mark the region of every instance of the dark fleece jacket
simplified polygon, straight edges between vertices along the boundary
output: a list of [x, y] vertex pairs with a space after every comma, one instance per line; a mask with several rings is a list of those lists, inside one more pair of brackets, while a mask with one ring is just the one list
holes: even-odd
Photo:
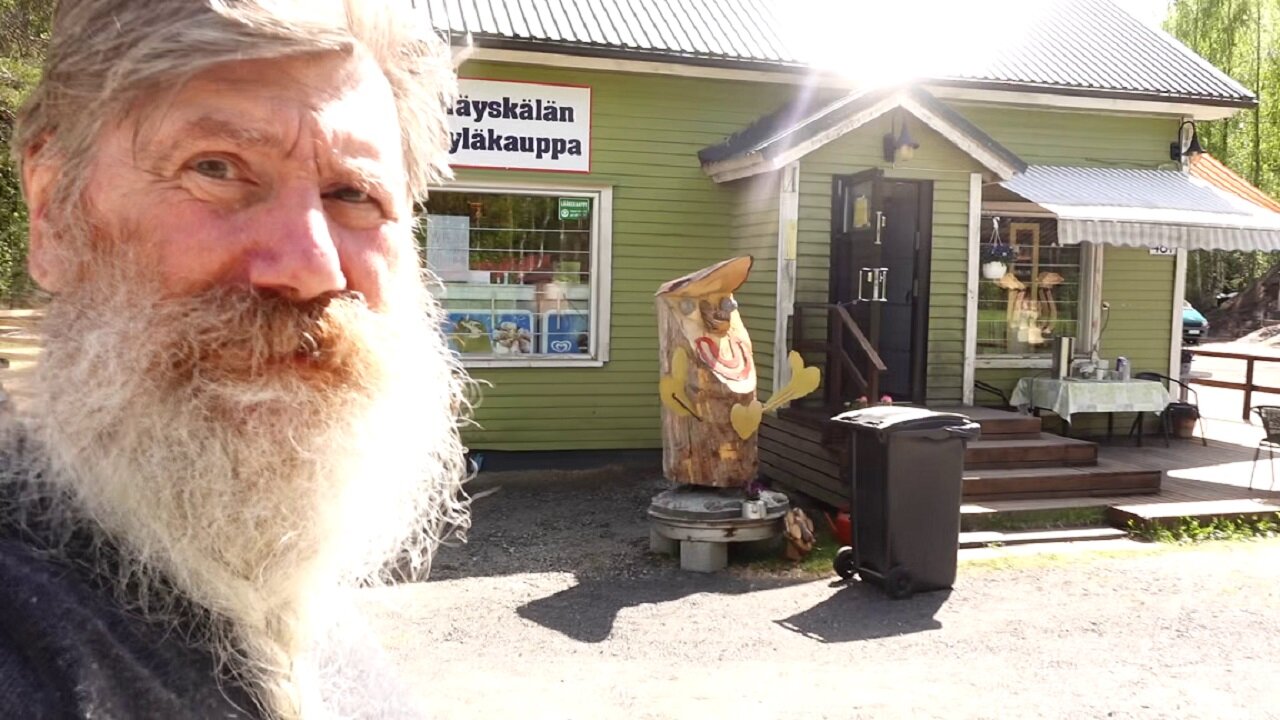
[[100, 719], [258, 718], [246, 691], [232, 683], [218, 683], [212, 657], [188, 645], [180, 634], [131, 616], [97, 583], [75, 566], [51, 559], [21, 540], [0, 539], [0, 718], [39, 720], [71, 718]]

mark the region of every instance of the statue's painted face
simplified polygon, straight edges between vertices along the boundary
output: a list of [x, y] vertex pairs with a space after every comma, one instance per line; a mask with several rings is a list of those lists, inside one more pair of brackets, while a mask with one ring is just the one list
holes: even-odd
[[717, 297], [706, 298], [699, 300], [699, 310], [703, 324], [709, 333], [716, 336], [722, 336], [729, 331], [732, 317], [734, 313], [738, 308], [738, 304], [731, 294]]

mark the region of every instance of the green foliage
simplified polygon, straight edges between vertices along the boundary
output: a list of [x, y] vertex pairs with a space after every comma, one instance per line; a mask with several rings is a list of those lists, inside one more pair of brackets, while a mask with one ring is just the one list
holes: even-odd
[[[6, 152], [0, 156], [0, 294], [6, 297], [11, 305], [17, 300], [24, 298], [34, 289], [34, 284], [26, 270], [28, 242], [27, 235], [27, 210], [21, 193], [19, 180], [16, 168]], [[0, 146], [8, 147], [8, 127], [0, 127]]]
[[[1199, 123], [1197, 127], [1201, 144], [1209, 153], [1274, 198], [1280, 194], [1280, 51], [1280, 0], [1174, 0], [1165, 27], [1168, 32], [1258, 95], [1259, 107], [1219, 121]], [[1280, 262], [1275, 253], [1195, 251], [1189, 255], [1187, 299], [1201, 309], [1215, 306], [1214, 296], [1222, 290], [1240, 291]]]
[[26, 270], [27, 246], [27, 214], [21, 191], [18, 173], [9, 156], [8, 150], [16, 113], [26, 95], [38, 80], [45, 47], [48, 41], [53, 3], [48, 0], [0, 0], [0, 293], [10, 304], [25, 297], [35, 287]]
[[1130, 521], [1128, 531], [1135, 536], [1153, 542], [1181, 544], [1189, 544], [1221, 540], [1234, 541], [1280, 537], [1280, 512], [1269, 516], [1232, 518], [1214, 518], [1204, 524], [1195, 518], [1183, 517], [1172, 525], [1157, 523], [1142, 526]]

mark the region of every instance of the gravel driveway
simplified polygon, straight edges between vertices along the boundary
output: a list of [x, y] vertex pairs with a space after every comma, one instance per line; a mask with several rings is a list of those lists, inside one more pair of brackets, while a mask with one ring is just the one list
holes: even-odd
[[955, 590], [893, 602], [869, 587], [791, 573], [767, 574], [738, 567], [710, 576], [681, 573], [673, 561], [647, 555], [647, 499], [666, 486], [655, 468], [616, 468], [595, 472], [482, 475], [471, 490], [501, 489], [476, 501], [471, 544], [442, 551], [431, 582], [364, 592], [362, 599], [395, 660], [441, 718], [735, 718], [1011, 718], [1016, 717], [1115, 718], [1280, 718], [1280, 542], [1225, 543], [1186, 548], [1147, 547], [963, 560]]

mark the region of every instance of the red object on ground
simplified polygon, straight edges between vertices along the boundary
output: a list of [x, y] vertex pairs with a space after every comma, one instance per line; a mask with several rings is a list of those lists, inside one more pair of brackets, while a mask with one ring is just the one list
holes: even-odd
[[841, 509], [836, 512], [834, 520], [829, 512], [825, 516], [832, 531], [834, 537], [841, 546], [852, 546], [852, 525], [850, 513], [846, 509]]

